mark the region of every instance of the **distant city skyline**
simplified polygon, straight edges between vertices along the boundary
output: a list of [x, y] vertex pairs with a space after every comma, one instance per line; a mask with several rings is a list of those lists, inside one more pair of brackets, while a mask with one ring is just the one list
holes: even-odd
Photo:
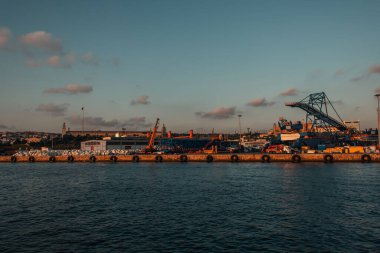
[[241, 129], [270, 129], [280, 116], [294, 121], [305, 119], [304, 111], [284, 106], [285, 102], [298, 101], [312, 93], [325, 91], [344, 121], [360, 120], [362, 128], [376, 128], [377, 121], [375, 93], [380, 93], [380, 34], [377, 27], [380, 22], [380, 1], [370, 0], [322, 1], [228, 0], [96, 1], [40, 1], [2, 0], [0, 12], [0, 130], [60, 132], [64, 121], [72, 130], [82, 130], [82, 106], [84, 110], [86, 130], [146, 130], [152, 128], [157, 117], [173, 132], [186, 132], [191, 129], [197, 132], [239, 132], [238, 115], [241, 114]]

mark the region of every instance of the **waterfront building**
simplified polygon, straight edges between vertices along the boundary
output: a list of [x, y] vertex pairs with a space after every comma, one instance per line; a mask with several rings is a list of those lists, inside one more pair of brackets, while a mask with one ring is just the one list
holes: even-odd
[[[150, 136], [150, 131], [129, 131], [122, 129], [124, 130], [105, 130], [107, 131], [101, 130], [88, 130], [84, 131], [76, 130], [72, 130], [66, 126], [66, 123], [63, 123], [62, 132], [62, 136], [69, 135], [76, 137], [77, 136], [88, 136], [109, 137], [145, 137], [145, 138]], [[157, 132], [158, 135], [161, 135], [161, 132]]]
[[[142, 149], [146, 148], [149, 142], [149, 139], [145, 138], [133, 137], [129, 137], [125, 138], [106, 139], [100, 140], [90, 140], [81, 142], [81, 150], [86, 151], [93, 151], [114, 150], [135, 150]], [[154, 146], [159, 145], [159, 141], [155, 141]]]
[[343, 121], [343, 122], [348, 128], [353, 129], [360, 131], [360, 122], [359, 120], [356, 120], [352, 121]]

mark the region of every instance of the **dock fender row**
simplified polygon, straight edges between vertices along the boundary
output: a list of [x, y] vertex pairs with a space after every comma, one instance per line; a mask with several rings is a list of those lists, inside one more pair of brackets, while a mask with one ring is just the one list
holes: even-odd
[[371, 162], [371, 157], [367, 154], [365, 154], [361, 156], [361, 160], [363, 163], [367, 163]]
[[13, 163], [17, 162], [17, 157], [13, 155], [12, 157], [11, 155], [11, 162]]
[[112, 162], [116, 162], [117, 161], [117, 157], [114, 155], [113, 154], [110, 158], [110, 159]]
[[261, 161], [265, 163], [269, 163], [270, 161], [270, 156], [268, 155], [264, 155], [261, 157]]
[[206, 160], [208, 163], [214, 162], [213, 161], [214, 159], [212, 155], [207, 155]]
[[31, 163], [35, 162], [35, 157], [33, 156], [29, 156], [28, 161]]
[[332, 163], [334, 159], [332, 155], [325, 155], [324, 158], [324, 162], [327, 163]]
[[138, 157], [140, 156], [134, 155], [132, 159], [132, 161], [136, 163], [139, 162], [140, 158]]
[[50, 156], [49, 158], [49, 162], [54, 163], [56, 160], [55, 156]]
[[232, 155], [231, 158], [231, 162], [238, 162], [239, 161], [239, 157], [236, 155]]
[[180, 157], [180, 161], [183, 162], [187, 162], [188, 160], [188, 159], [187, 155], [181, 155]]
[[301, 158], [300, 155], [295, 154], [295, 155], [292, 156], [292, 162], [295, 163], [300, 163], [301, 162]]
[[89, 159], [92, 163], [96, 162], [96, 157], [93, 155], [91, 155]]
[[68, 162], [72, 163], [73, 161], [74, 163], [74, 157], [71, 155], [67, 157]]
[[158, 162], [162, 162], [163, 161], [163, 157], [159, 155], [158, 154], [155, 158], [155, 161]]

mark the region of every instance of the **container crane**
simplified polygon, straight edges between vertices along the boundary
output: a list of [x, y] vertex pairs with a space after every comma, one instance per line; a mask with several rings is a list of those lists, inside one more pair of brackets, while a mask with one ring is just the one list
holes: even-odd
[[152, 134], [151, 134], [149, 143], [146, 148], [146, 152], [152, 152], [153, 150], [155, 136], [159, 125], [159, 118], [157, 118]]

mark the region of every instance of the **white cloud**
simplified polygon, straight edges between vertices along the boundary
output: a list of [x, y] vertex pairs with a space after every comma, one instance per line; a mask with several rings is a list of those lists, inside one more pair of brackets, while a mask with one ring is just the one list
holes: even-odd
[[366, 73], [352, 78], [351, 81], [355, 81], [356, 82], [361, 80], [373, 74], [380, 74], [380, 64], [375, 64], [373, 65], [368, 68], [368, 72]]
[[5, 47], [8, 43], [10, 39], [11, 35], [11, 31], [8, 28], [4, 27], [0, 27], [0, 48], [3, 47]]
[[209, 112], [196, 112], [195, 114], [203, 118], [221, 119], [225, 119], [230, 118], [234, 116], [236, 112], [236, 108], [234, 107], [219, 107]]
[[[24, 57], [24, 61], [27, 66], [35, 68], [38, 67], [44, 67], [48, 66], [55, 67], [71, 68], [74, 64], [80, 63], [90, 65], [98, 65], [100, 62], [99, 58], [92, 52], [78, 53], [68, 51], [64, 52], [62, 43], [60, 39], [45, 31], [35, 31], [19, 36], [19, 43], [12, 42], [11, 37], [12, 35], [10, 29], [4, 27], [0, 27], [0, 49], [2, 49], [17, 53], [22, 53]], [[113, 61], [111, 64], [115, 64]]]
[[51, 34], [44, 31], [37, 31], [22, 35], [20, 39], [23, 45], [27, 47], [40, 49], [47, 52], [61, 52], [63, 48], [62, 44], [60, 40], [53, 37]]
[[263, 107], [272, 106], [276, 103], [272, 101], [273, 102], [268, 102], [267, 103], [266, 98], [258, 98], [260, 99], [255, 99], [247, 103], [247, 105], [255, 107]]
[[93, 91], [93, 87], [89, 85], [71, 84], [67, 84], [67, 85], [63, 87], [51, 88], [45, 90], [44, 93], [55, 94], [66, 94], [71, 95], [81, 93], [89, 93]]
[[[70, 52], [71, 53], [63, 54], [56, 54], [49, 56], [46, 60], [44, 59], [38, 59], [30, 57], [26, 59], [25, 63], [26, 61], [27, 66], [32, 67], [39, 67], [48, 66], [55, 67], [72, 68], [78, 61], [78, 57], [79, 57], [76, 53]], [[91, 54], [85, 54], [79, 58], [83, 64], [87, 64], [96, 65], [99, 63], [99, 59]]]
[[132, 128], [133, 129], [138, 129], [150, 127], [153, 124], [146, 122], [146, 118], [144, 117], [133, 117], [120, 124], [120, 127]]
[[373, 74], [375, 73], [380, 74], [380, 64], [376, 64], [372, 66], [371, 66], [368, 71], [369, 74]]
[[297, 96], [299, 92], [297, 89], [293, 88], [289, 88], [289, 89], [285, 91], [280, 93], [279, 95], [283, 97], [288, 96]]
[[[85, 117], [84, 120], [84, 122], [86, 126], [101, 127], [114, 127], [118, 125], [119, 123], [118, 119], [117, 121], [116, 119], [107, 121], [101, 117]], [[78, 115], [77, 116], [73, 116], [66, 118], [71, 124], [76, 125], [81, 125], [82, 123], [82, 117]]]
[[140, 104], [142, 105], [146, 105], [150, 103], [150, 101], [148, 101], [149, 97], [150, 96], [141, 96], [137, 98], [133, 100], [132, 99], [131, 105], [136, 105]]

